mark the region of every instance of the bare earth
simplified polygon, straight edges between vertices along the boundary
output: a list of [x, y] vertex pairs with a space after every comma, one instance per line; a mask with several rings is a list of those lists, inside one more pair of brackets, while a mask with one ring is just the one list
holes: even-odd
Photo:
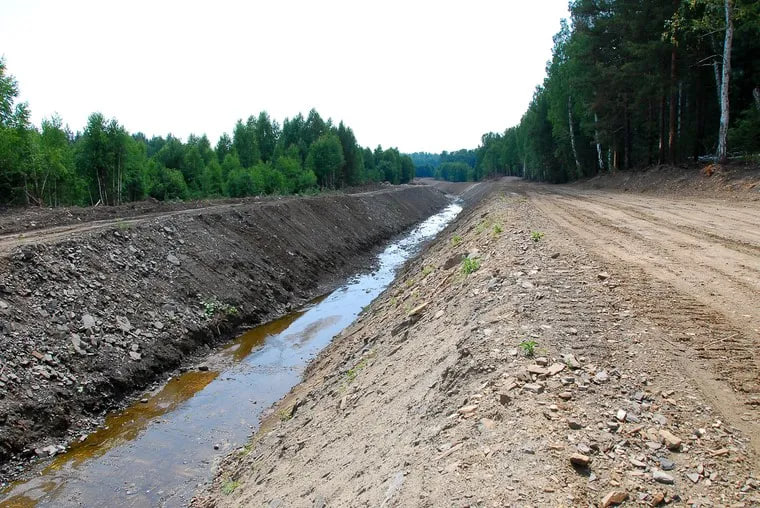
[[[760, 506], [760, 359], [760, 204], [757, 200], [659, 197], [565, 186], [540, 186], [507, 179], [493, 184], [494, 191], [441, 235], [363, 315], [314, 361], [301, 385], [282, 401], [248, 445], [222, 463], [215, 481], [193, 501], [195, 506], [601, 506], [626, 499], [625, 505]], [[462, 274], [462, 253], [480, 260], [478, 271]], [[535, 356], [527, 356], [520, 343], [535, 342]]]

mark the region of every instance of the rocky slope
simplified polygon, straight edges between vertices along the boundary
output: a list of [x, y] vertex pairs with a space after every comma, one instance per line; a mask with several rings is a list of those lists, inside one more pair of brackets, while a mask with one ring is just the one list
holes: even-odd
[[[758, 455], [749, 435], [732, 423], [756, 416], [749, 407], [736, 413], [722, 413], [697, 378], [714, 376], [709, 364], [696, 368], [687, 342], [674, 343], [681, 322], [659, 319], [667, 314], [688, 316], [698, 305], [685, 295], [675, 298], [674, 288], [650, 279], [630, 265], [613, 263], [596, 255], [536, 207], [520, 185], [504, 185], [453, 225], [399, 276], [396, 282], [313, 362], [303, 383], [286, 396], [247, 446], [226, 459], [213, 483], [193, 501], [196, 507], [247, 506], [599, 506], [626, 505], [759, 506]], [[717, 322], [702, 322], [688, 337], [696, 341]]]
[[449, 201], [441, 192], [425, 186], [402, 186], [358, 194], [248, 202], [105, 223], [86, 224], [62, 236], [59, 230], [38, 231], [30, 244], [13, 237], [3, 239], [4, 254], [0, 258], [0, 459], [2, 475], [7, 478], [19, 470], [11, 459], [55, 454], [66, 442], [87, 431], [104, 411], [117, 405], [127, 396], [192, 360], [242, 326], [273, 319], [320, 293], [368, 260], [373, 247], [436, 211]]

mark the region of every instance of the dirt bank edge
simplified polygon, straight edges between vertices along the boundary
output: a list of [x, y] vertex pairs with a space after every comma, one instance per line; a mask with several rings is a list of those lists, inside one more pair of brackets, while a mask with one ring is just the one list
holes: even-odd
[[41, 446], [62, 444], [87, 431], [106, 410], [223, 341], [241, 327], [275, 319], [322, 292], [368, 262], [373, 247], [440, 209], [449, 199], [442, 193], [427, 186], [402, 186], [360, 194], [278, 200], [181, 215], [152, 218], [137, 224], [120, 224], [50, 242], [20, 246], [0, 261], [0, 436], [0, 474], [6, 479], [21, 469], [14, 460], [36, 454], [46, 455]]

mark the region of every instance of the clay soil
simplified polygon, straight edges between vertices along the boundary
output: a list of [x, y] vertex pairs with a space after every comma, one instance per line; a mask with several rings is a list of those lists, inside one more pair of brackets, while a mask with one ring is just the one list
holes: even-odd
[[[97, 220], [102, 210], [87, 210], [83, 217], [95, 220], [71, 223], [68, 209], [49, 219], [52, 227], [35, 226], [25, 233], [0, 236], [0, 483], [26, 470], [29, 462], [54, 455], [98, 425], [105, 411], [122, 406], [134, 393], [193, 363], [242, 328], [278, 318], [342, 282], [346, 276], [368, 266], [376, 246], [442, 208], [449, 200], [443, 193], [425, 186], [395, 186], [356, 194], [214, 203], [201, 207], [158, 209], [146, 214], [144, 205], [138, 205], [136, 215], [117, 208], [118, 219]], [[27, 210], [21, 214], [25, 221], [36, 212], [46, 216], [56, 211]]]
[[751, 187], [740, 192], [715, 184], [708, 199], [693, 185], [682, 185], [679, 193], [592, 189], [593, 185], [545, 186], [507, 179], [491, 184], [491, 193], [466, 212], [415, 260], [409, 262], [395, 283], [312, 363], [303, 382], [280, 402], [247, 447], [229, 456], [219, 468], [215, 481], [196, 497], [193, 506], [609, 506], [621, 502], [627, 505], [760, 506], [760, 235], [760, 206]]

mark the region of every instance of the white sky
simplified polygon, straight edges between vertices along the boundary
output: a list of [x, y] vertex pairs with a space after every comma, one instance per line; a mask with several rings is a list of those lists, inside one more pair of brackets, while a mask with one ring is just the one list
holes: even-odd
[[18, 79], [22, 99], [29, 102], [35, 124], [57, 112], [73, 130], [81, 130], [94, 110], [118, 119], [130, 132], [186, 137], [191, 133], [206, 133], [214, 144], [222, 132], [231, 132], [236, 120], [266, 109], [278, 122], [315, 107], [321, 115], [351, 126], [362, 146], [398, 146], [402, 152], [451, 150], [476, 147], [485, 131], [501, 131], [519, 121], [545, 71], [560, 18], [567, 17], [567, 0], [351, 1], [324, 0], [208, 1], [76, 1], [0, 0], [0, 55], [5, 55], [8, 71]]

